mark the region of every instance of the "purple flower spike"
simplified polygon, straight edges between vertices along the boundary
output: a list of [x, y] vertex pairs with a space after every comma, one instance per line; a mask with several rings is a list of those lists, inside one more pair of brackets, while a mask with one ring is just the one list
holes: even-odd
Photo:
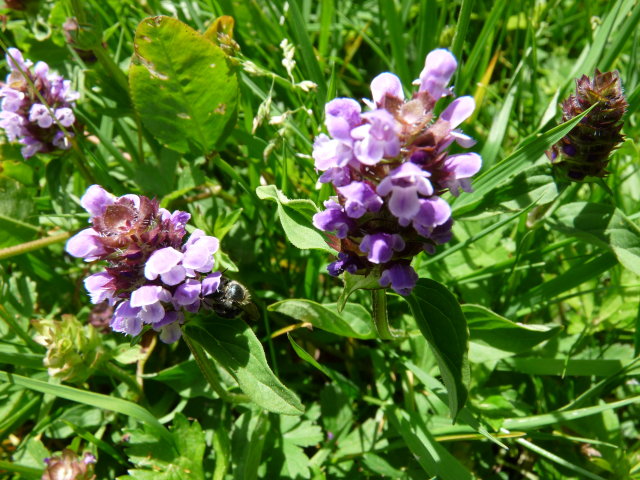
[[481, 156], [473, 152], [450, 156], [445, 162], [445, 168], [453, 177], [445, 183], [454, 196], [458, 196], [461, 190], [468, 192], [472, 192], [470, 178], [480, 170], [482, 163]]
[[420, 86], [419, 91], [425, 91], [429, 93], [433, 99], [437, 101], [442, 97], [451, 94], [450, 89], [446, 88], [457, 67], [457, 63], [455, 58], [447, 49], [436, 49], [429, 53], [425, 60], [425, 66], [419, 76]]
[[116, 197], [108, 192], [98, 185], [92, 185], [87, 190], [81, 199], [81, 206], [88, 211], [91, 217], [99, 216], [103, 214], [108, 206], [114, 204]]
[[347, 140], [351, 140], [351, 130], [355, 127], [362, 123], [361, 112], [361, 107], [355, 100], [348, 98], [337, 98], [326, 104], [325, 109], [326, 118], [325, 122], [328, 131], [331, 136], [336, 139]]
[[337, 188], [338, 192], [345, 197], [345, 211], [348, 216], [352, 218], [361, 218], [367, 211], [372, 212], [378, 212], [382, 206], [383, 202], [381, 198], [377, 195], [371, 186], [364, 182], [353, 182], [348, 185]]
[[397, 217], [401, 226], [407, 226], [413, 218], [418, 212], [420, 208], [419, 199], [419, 194], [429, 196], [433, 194], [433, 187], [428, 179], [430, 173], [424, 170], [418, 165], [411, 162], [407, 162], [391, 172], [386, 178], [381, 181], [377, 188], [378, 194], [383, 197], [392, 194], [389, 203], [389, 209], [393, 215]]
[[374, 102], [378, 105], [382, 105], [384, 98], [388, 95], [395, 97], [400, 100], [404, 100], [404, 94], [400, 80], [397, 76], [388, 72], [384, 72], [373, 79], [371, 86], [372, 95]]
[[351, 132], [352, 137], [358, 141], [355, 146], [354, 152], [357, 160], [366, 165], [376, 165], [383, 157], [392, 158], [398, 155], [400, 151], [400, 144], [396, 128], [397, 128], [395, 120], [389, 112], [383, 109], [378, 109], [361, 115], [366, 119], [368, 123], [355, 128]]
[[440, 120], [444, 120], [450, 123], [450, 128], [455, 128], [472, 115], [472, 114], [475, 109], [475, 100], [470, 96], [465, 96], [456, 99], [443, 111], [439, 118]]
[[359, 247], [362, 252], [367, 253], [367, 257], [370, 262], [377, 264], [382, 264], [390, 261], [393, 255], [393, 251], [401, 251], [405, 248], [405, 243], [401, 236], [397, 234], [377, 233], [378, 234], [365, 235], [362, 240]]
[[349, 230], [354, 226], [354, 223], [344, 211], [339, 204], [332, 200], [324, 201], [325, 210], [314, 215], [313, 218], [313, 223], [315, 227], [323, 231], [335, 231], [338, 238], [345, 238], [348, 234]]
[[382, 272], [379, 282], [381, 286], [386, 287], [390, 285], [393, 290], [400, 295], [404, 296], [409, 295], [415, 286], [419, 277], [415, 271], [410, 265], [400, 264], [396, 264]]

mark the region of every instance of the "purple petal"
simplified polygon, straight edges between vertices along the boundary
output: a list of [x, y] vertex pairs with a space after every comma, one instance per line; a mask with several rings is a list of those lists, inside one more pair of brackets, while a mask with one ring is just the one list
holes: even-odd
[[352, 148], [350, 142], [329, 139], [326, 135], [322, 134], [316, 138], [314, 142], [312, 155], [314, 159], [315, 166], [318, 170], [323, 171], [332, 168], [346, 166], [353, 157]]
[[151, 305], [161, 301], [170, 301], [171, 295], [167, 290], [160, 286], [154, 285], [145, 285], [132, 292], [130, 303], [132, 307], [141, 307]]
[[471, 116], [475, 108], [475, 102], [472, 96], [464, 96], [456, 99], [442, 112], [439, 118], [449, 122], [451, 130], [455, 128], [465, 120]]
[[382, 199], [378, 196], [370, 185], [364, 182], [353, 182], [348, 185], [338, 188], [339, 193], [345, 197], [345, 211], [348, 216], [352, 218], [359, 218], [364, 215], [367, 211], [375, 212], [379, 211], [383, 203]]
[[91, 297], [91, 302], [94, 304], [98, 304], [106, 300], [111, 300], [116, 290], [115, 286], [112, 282], [116, 279], [112, 275], [106, 272], [101, 272], [89, 276], [84, 281], [84, 285]]
[[183, 253], [171, 247], [166, 247], [154, 252], [148, 259], [145, 265], [144, 272], [145, 277], [150, 280], [155, 280], [158, 276], [169, 272], [177, 266], [184, 257]]
[[388, 269], [384, 270], [380, 278], [379, 282], [381, 286], [385, 287], [390, 285], [395, 292], [401, 295], [405, 296], [410, 294], [419, 278], [415, 271], [410, 265], [396, 264]]
[[100, 234], [92, 228], [88, 228], [81, 231], [69, 239], [66, 244], [65, 249], [70, 255], [80, 258], [82, 258], [86, 261], [92, 261], [98, 258], [102, 255], [106, 254], [106, 251], [100, 240]]
[[53, 119], [48, 109], [44, 104], [34, 103], [31, 107], [29, 115], [29, 122], [37, 123], [39, 127], [44, 128], [49, 128], [53, 123]]
[[200, 281], [193, 279], [187, 279], [185, 282], [178, 286], [173, 296], [173, 302], [177, 305], [183, 306], [192, 304], [199, 300], [200, 292], [201, 294], [202, 285]]
[[404, 101], [404, 93], [400, 79], [395, 75], [388, 72], [384, 72], [373, 79], [371, 83], [371, 88], [373, 100], [380, 105], [387, 94]]
[[202, 295], [207, 296], [217, 291], [220, 283], [221, 272], [215, 272], [205, 277], [202, 281]]
[[165, 313], [163, 318], [159, 321], [154, 323], [153, 327], [156, 331], [165, 326], [178, 321], [181, 316], [181, 314], [175, 311], [169, 311]]
[[59, 108], [55, 110], [55, 116], [62, 126], [69, 128], [75, 121], [75, 117], [72, 110], [69, 108], [63, 107], [65, 108]]
[[89, 213], [91, 217], [99, 216], [103, 214], [107, 206], [111, 205], [115, 202], [116, 197], [109, 193], [100, 186], [98, 185], [91, 185], [86, 191], [81, 200], [82, 207]]
[[132, 308], [129, 301], [124, 301], [118, 305], [114, 313], [114, 315], [110, 323], [112, 330], [134, 336], [138, 335], [142, 329], [142, 322], [138, 315], [140, 308]]
[[413, 220], [413, 225], [416, 231], [421, 235], [427, 238], [431, 236], [433, 230], [436, 226], [441, 225], [448, 221], [451, 216], [451, 208], [446, 201], [439, 197], [432, 197], [432, 198], [420, 200], [420, 210]]
[[349, 230], [354, 226], [353, 222], [338, 203], [332, 200], [329, 200], [324, 203], [326, 210], [318, 213], [313, 216], [313, 225], [320, 230], [325, 231], [337, 231], [336, 236], [339, 238], [345, 238], [348, 234]]
[[182, 264], [185, 268], [195, 270], [199, 272], [206, 273], [211, 271], [214, 265], [213, 254], [218, 250], [219, 242], [217, 238], [209, 236], [202, 236], [185, 250]]
[[178, 323], [174, 322], [161, 328], [161, 331], [159, 335], [160, 340], [164, 343], [168, 344], [176, 342], [181, 336], [181, 329]]
[[138, 315], [142, 322], [146, 324], [154, 324], [161, 321], [165, 316], [165, 310], [161, 303], [157, 302], [149, 305], [142, 306], [140, 311]]
[[359, 247], [362, 252], [367, 253], [368, 260], [376, 264], [380, 264], [388, 262], [393, 257], [393, 251], [400, 251], [405, 248], [405, 243], [401, 236], [396, 234], [378, 233], [377, 234], [365, 235], [362, 240]]
[[362, 122], [360, 114], [361, 108], [358, 102], [350, 98], [337, 98], [326, 104], [325, 109], [326, 118], [325, 122], [330, 135], [334, 138], [348, 140], [350, 139], [351, 130]]
[[469, 178], [476, 174], [481, 169], [482, 161], [480, 155], [470, 152], [472, 153], [467, 153], [450, 156], [445, 160], [445, 167], [447, 171], [454, 173], [456, 179], [460, 179]]
[[476, 140], [458, 130], [454, 130], [450, 132], [450, 136], [454, 138], [459, 145], [464, 148], [469, 148], [473, 146], [477, 143]]
[[446, 88], [457, 67], [457, 63], [455, 58], [447, 49], [437, 49], [430, 52], [425, 59], [425, 66], [419, 76], [420, 82], [420, 86], [419, 91], [427, 91], [436, 102], [443, 96], [450, 94], [450, 90]]
[[393, 215], [399, 219], [401, 226], [406, 226], [409, 222], [418, 212], [420, 208], [419, 198], [415, 187], [410, 187], [408, 188], [394, 188], [389, 201], [389, 209]]

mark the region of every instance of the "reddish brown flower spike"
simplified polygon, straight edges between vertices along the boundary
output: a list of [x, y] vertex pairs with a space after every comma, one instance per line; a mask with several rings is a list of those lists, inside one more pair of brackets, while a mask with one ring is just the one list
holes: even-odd
[[628, 105], [623, 93], [620, 78], [617, 71], [601, 73], [597, 68], [593, 80], [585, 75], [576, 80], [576, 92], [562, 103], [563, 122], [569, 121], [595, 104], [593, 110], [572, 130], [548, 151], [547, 154], [556, 167], [562, 170], [570, 180], [580, 181], [588, 177], [604, 177], [611, 152], [625, 139], [620, 132], [623, 126], [622, 118]]

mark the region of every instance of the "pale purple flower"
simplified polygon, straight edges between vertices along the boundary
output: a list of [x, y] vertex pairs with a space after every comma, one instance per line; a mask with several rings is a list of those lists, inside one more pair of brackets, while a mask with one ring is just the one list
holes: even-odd
[[358, 140], [355, 145], [354, 152], [357, 160], [366, 165], [376, 165], [383, 157], [392, 158], [396, 156], [400, 153], [400, 142], [398, 137], [396, 121], [388, 111], [383, 109], [378, 109], [361, 115], [368, 122], [353, 129], [350, 133], [354, 139]]
[[454, 196], [458, 196], [461, 190], [468, 192], [472, 192], [470, 178], [480, 170], [482, 161], [480, 156], [475, 153], [465, 153], [448, 157], [444, 164], [445, 170], [451, 174], [450, 178], [444, 183]]
[[5, 87], [0, 88], [0, 97], [3, 97], [2, 104], [1, 104], [3, 112], [17, 112], [20, 108], [25, 98], [25, 94], [22, 92], [9, 87], [3, 86]]
[[391, 195], [388, 203], [389, 209], [393, 215], [397, 217], [401, 226], [407, 226], [418, 212], [420, 208], [419, 199], [419, 194], [426, 196], [431, 196], [434, 192], [433, 187], [428, 179], [430, 173], [424, 170], [417, 164], [410, 162], [406, 162], [388, 174], [380, 183], [377, 188], [378, 194], [383, 197]]
[[425, 199], [419, 199], [420, 209], [413, 219], [413, 226], [418, 233], [426, 238], [430, 237], [434, 228], [447, 222], [451, 216], [451, 208], [445, 200], [439, 197], [433, 197]]
[[8, 140], [12, 142], [24, 135], [24, 128], [25, 122], [24, 118], [20, 115], [10, 111], [4, 111], [0, 113], [0, 128], [4, 129]]
[[354, 182], [336, 189], [345, 199], [345, 213], [352, 218], [359, 218], [368, 212], [377, 212], [381, 209], [383, 202], [370, 185], [364, 182]]
[[384, 72], [373, 79], [371, 83], [372, 98], [377, 105], [382, 105], [384, 98], [388, 95], [396, 98], [400, 100], [404, 100], [404, 92], [399, 78], [395, 75], [388, 72]]
[[29, 115], [29, 121], [33, 123], [37, 123], [38, 126], [42, 128], [49, 128], [53, 123], [53, 118], [48, 108], [44, 105], [38, 103], [34, 103], [31, 107]]
[[425, 91], [429, 93], [433, 99], [437, 101], [442, 97], [451, 94], [451, 90], [447, 87], [457, 67], [457, 63], [455, 58], [447, 49], [437, 49], [430, 52], [425, 59], [425, 66], [419, 77], [419, 91]]
[[218, 290], [220, 284], [221, 278], [221, 272], [215, 272], [206, 276], [202, 281], [202, 286], [201, 288], [203, 296], [207, 296], [212, 294]]
[[[185, 245], [184, 250], [184, 256], [182, 260], [182, 266], [187, 270], [188, 274], [192, 270], [203, 273], [207, 273], [211, 271], [214, 265], [213, 254], [219, 249], [219, 242], [217, 238], [211, 236], [207, 236], [200, 230], [195, 230], [192, 234], [189, 240]], [[193, 237], [197, 235], [195, 239]]]
[[161, 341], [168, 344], [173, 343], [180, 339], [182, 332], [178, 321], [173, 321], [173, 323], [170, 323], [160, 328], [160, 332], [159, 337]]
[[395, 264], [382, 272], [379, 282], [381, 286], [385, 287], [389, 286], [397, 293], [404, 296], [409, 295], [415, 286], [419, 277], [415, 271], [410, 265], [404, 264]]
[[25, 136], [18, 141], [24, 145], [21, 149], [21, 153], [23, 158], [27, 159], [39, 152], [44, 148], [44, 144], [36, 139], [30, 136]]
[[111, 329], [117, 332], [124, 333], [132, 336], [136, 336], [142, 331], [142, 321], [138, 314], [142, 309], [131, 307], [129, 300], [125, 300], [118, 305], [114, 312], [114, 315], [110, 323]]
[[107, 253], [103, 245], [100, 241], [100, 234], [92, 228], [88, 228], [81, 231], [69, 239], [66, 244], [65, 249], [70, 255], [84, 259], [84, 261], [89, 262], [97, 259], [101, 256]]
[[111, 205], [115, 202], [116, 198], [115, 196], [109, 193], [102, 187], [98, 185], [91, 185], [82, 197], [80, 201], [82, 207], [93, 217], [103, 215], [107, 206]]
[[335, 167], [327, 169], [319, 178], [320, 183], [332, 183], [336, 187], [344, 186], [351, 182], [351, 175], [349, 167]]
[[367, 253], [367, 257], [369, 261], [375, 264], [382, 264], [391, 260], [394, 251], [402, 251], [405, 247], [405, 243], [401, 236], [397, 234], [381, 233], [377, 233], [373, 234], [364, 235], [359, 247], [362, 252]]
[[315, 227], [323, 231], [335, 231], [338, 238], [344, 238], [348, 235], [349, 231], [355, 224], [351, 218], [344, 212], [343, 207], [333, 200], [324, 201], [325, 210], [314, 215], [312, 220]]
[[[200, 295], [202, 291], [202, 284], [200, 281], [193, 279], [188, 279], [178, 286], [173, 295], [173, 301], [176, 306], [185, 306], [192, 305], [200, 300]], [[213, 291], [217, 290], [217, 287]]]
[[318, 170], [323, 171], [338, 167], [344, 167], [352, 160], [353, 156], [352, 145], [350, 141], [346, 142], [342, 140], [332, 139], [322, 133], [314, 141], [313, 157], [315, 162], [315, 166]]
[[61, 125], [67, 128], [71, 127], [75, 121], [75, 117], [72, 110], [67, 107], [62, 107], [64, 108], [59, 108], [55, 110], [55, 116]]
[[145, 277], [150, 280], [155, 280], [159, 275], [165, 284], [170, 286], [177, 285], [185, 279], [186, 275], [186, 269], [180, 264], [185, 254], [171, 247], [166, 247], [156, 251], [150, 256], [145, 265], [144, 272]]
[[93, 304], [99, 304], [108, 299], [110, 305], [113, 305], [113, 297], [116, 290], [114, 284], [115, 278], [110, 274], [106, 272], [101, 272], [89, 276], [84, 281], [84, 286], [89, 293]]
[[336, 98], [325, 105], [325, 113], [326, 117], [325, 122], [328, 131], [331, 136], [336, 139], [347, 140], [351, 140], [351, 130], [362, 123], [361, 110], [359, 103], [352, 99], [348, 98]]
[[475, 100], [470, 96], [464, 96], [456, 99], [440, 114], [439, 121], [448, 121], [451, 129], [455, 128], [472, 115], [475, 108]]

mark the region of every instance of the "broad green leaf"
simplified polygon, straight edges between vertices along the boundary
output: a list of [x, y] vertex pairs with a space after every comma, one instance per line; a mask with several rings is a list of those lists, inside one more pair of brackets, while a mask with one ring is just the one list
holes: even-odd
[[615, 254], [621, 264], [634, 273], [640, 275], [640, 228], [618, 209], [611, 205], [582, 202], [576, 202], [561, 206], [556, 210], [552, 224], [556, 228], [564, 232], [594, 244], [610, 248]]
[[391, 424], [403, 438], [405, 443], [427, 474], [443, 480], [470, 480], [474, 477], [457, 459], [435, 440], [428, 430], [419, 412], [406, 412], [394, 406], [386, 407], [385, 412]]
[[214, 149], [231, 121], [235, 120], [238, 89], [236, 74], [229, 67], [226, 56], [218, 46], [179, 20], [164, 16], [145, 18], [137, 27], [134, 42], [134, 53], [129, 72], [130, 89], [134, 105], [145, 125], [161, 143], [183, 154], [190, 150], [195, 153], [205, 155]]
[[206, 445], [204, 433], [197, 420], [190, 424], [184, 415], [176, 412], [171, 433], [176, 449], [172, 448], [163, 440], [156, 437], [147, 430], [134, 430], [129, 433], [126, 452], [130, 460], [137, 468], [129, 470], [129, 475], [118, 477], [122, 480], [128, 479], [143, 480], [151, 479], [164, 480], [204, 480], [203, 464], [203, 458]]
[[316, 327], [341, 336], [365, 339], [377, 338], [372, 328], [371, 315], [364, 307], [358, 304], [347, 303], [343, 311], [338, 313], [336, 304], [330, 304], [322, 305], [307, 299], [289, 299], [269, 305], [268, 310], [282, 313], [302, 322], [307, 322]]
[[278, 206], [277, 210], [280, 221], [288, 240], [296, 247], [302, 249], [317, 249], [326, 251], [332, 253], [336, 252], [328, 246], [326, 241], [317, 229], [312, 225], [311, 216], [319, 211], [316, 206], [311, 200], [305, 199], [289, 199], [279, 190], [273, 185], [259, 186], [256, 190], [257, 197], [263, 200], [270, 200], [276, 202]]
[[170, 442], [173, 441], [169, 433], [162, 425], [148, 410], [134, 403], [114, 397], [62, 385], [57, 385], [26, 377], [2, 371], [0, 371], [0, 381], [21, 387], [73, 401], [105, 410], [109, 410], [126, 415], [144, 423], [153, 431], [155, 435], [161, 437]]
[[239, 416], [235, 421], [231, 440], [232, 452], [231, 459], [234, 464], [233, 473], [233, 480], [255, 480], [258, 476], [258, 471], [262, 458], [264, 444], [271, 427], [270, 416], [261, 411], [252, 410]]
[[529, 325], [513, 322], [479, 305], [463, 305], [462, 310], [465, 316], [470, 334], [470, 347], [469, 356], [472, 362], [494, 361], [520, 353], [530, 349], [536, 345], [554, 336], [561, 330], [561, 326], [548, 327], [540, 325]]
[[469, 335], [465, 318], [455, 297], [441, 284], [429, 279], [420, 279], [412, 293], [406, 298], [418, 326], [434, 353], [438, 363], [443, 380], [449, 394], [449, 407], [454, 420], [466, 401], [468, 392], [467, 387], [469, 380], [469, 367], [467, 357]]
[[189, 336], [191, 340], [199, 344], [223, 367], [233, 376], [245, 394], [249, 396], [253, 402], [270, 411], [283, 414], [296, 415], [303, 413], [304, 408], [297, 396], [283, 385], [271, 370], [268, 364], [261, 344], [251, 329], [244, 321], [237, 319], [208, 318], [207, 320], [190, 321], [185, 327], [185, 334]]

